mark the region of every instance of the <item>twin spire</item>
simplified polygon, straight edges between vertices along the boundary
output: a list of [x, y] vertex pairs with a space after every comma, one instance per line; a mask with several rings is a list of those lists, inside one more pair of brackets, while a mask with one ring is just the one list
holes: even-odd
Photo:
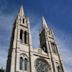
[[[42, 28], [44, 29], [48, 29], [48, 27], [45, 19], [42, 15]], [[18, 16], [19, 15], [20, 16], [24, 16], [24, 12], [23, 5], [21, 5], [19, 12]]]

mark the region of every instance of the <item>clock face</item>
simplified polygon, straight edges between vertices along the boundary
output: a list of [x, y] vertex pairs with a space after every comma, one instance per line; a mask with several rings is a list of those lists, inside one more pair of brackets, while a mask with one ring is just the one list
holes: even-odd
[[48, 65], [47, 61], [41, 59], [37, 59], [36, 62], [36, 68], [37, 72], [48, 72], [50, 66]]

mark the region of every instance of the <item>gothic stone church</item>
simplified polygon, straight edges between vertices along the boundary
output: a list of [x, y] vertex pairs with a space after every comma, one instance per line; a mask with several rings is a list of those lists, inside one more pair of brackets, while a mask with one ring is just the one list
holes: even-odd
[[54, 38], [54, 34], [52, 30], [48, 28], [50, 27], [47, 26], [47, 24], [45, 20], [43, 16], [42, 19], [42, 29], [39, 35], [40, 41], [40, 48], [32, 48], [32, 42], [30, 29], [30, 25], [29, 18], [25, 16], [23, 8], [23, 6], [21, 6], [20, 10], [17, 17], [16, 18], [15, 22], [14, 23], [11, 37], [10, 46], [8, 54], [8, 56], [6, 68], [6, 72], [64, 72], [63, 63], [60, 56], [56, 42]]

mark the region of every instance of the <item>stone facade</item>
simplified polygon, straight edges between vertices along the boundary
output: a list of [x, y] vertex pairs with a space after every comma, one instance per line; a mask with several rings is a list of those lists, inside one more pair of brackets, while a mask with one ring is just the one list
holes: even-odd
[[54, 34], [52, 30], [48, 28], [50, 27], [47, 26], [47, 24], [43, 16], [42, 19], [42, 30], [39, 35], [40, 39], [40, 48], [35, 48], [37, 49], [32, 48], [32, 42], [30, 30], [30, 25], [29, 18], [24, 15], [24, 13], [23, 6], [21, 6], [20, 10], [17, 17], [16, 18], [15, 22], [14, 22], [12, 34], [10, 45], [8, 56], [7, 64], [6, 68], [6, 72], [64, 72], [63, 64], [59, 53], [57, 45], [54, 38]]

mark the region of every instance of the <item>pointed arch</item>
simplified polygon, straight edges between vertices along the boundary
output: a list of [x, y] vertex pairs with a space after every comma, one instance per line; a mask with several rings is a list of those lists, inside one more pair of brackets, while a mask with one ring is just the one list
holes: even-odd
[[24, 60], [24, 69], [27, 70], [28, 64], [28, 59], [26, 57]]
[[25, 19], [23, 17], [23, 25], [25, 23]]
[[23, 59], [24, 58], [20, 57], [20, 70], [23, 70]]
[[28, 32], [26, 31], [24, 31], [24, 43], [27, 44], [28, 42]]
[[20, 33], [20, 40], [23, 40], [23, 30], [21, 28]]
[[57, 72], [61, 72], [61, 70], [60, 66], [57, 66]]
[[26, 54], [22, 53], [21, 55], [20, 53], [20, 70], [24, 70], [27, 71], [28, 69], [28, 56]]
[[53, 53], [57, 54], [57, 47], [55, 43], [51, 43], [51, 45]]

